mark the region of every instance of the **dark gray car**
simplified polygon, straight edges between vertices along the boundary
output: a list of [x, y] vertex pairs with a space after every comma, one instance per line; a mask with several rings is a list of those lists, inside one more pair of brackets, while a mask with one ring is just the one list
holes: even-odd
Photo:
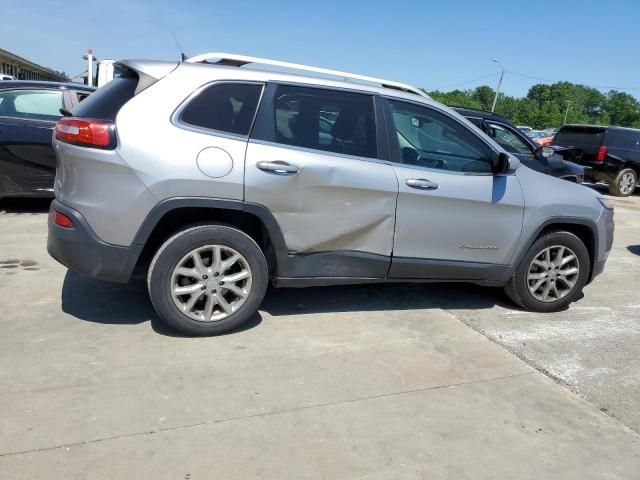
[[56, 163], [55, 154], [52, 147], [52, 133], [56, 122], [62, 115], [60, 109], [72, 109], [95, 89], [78, 84], [37, 81], [2, 81], [0, 85], [0, 197], [19, 196], [37, 196], [52, 197]]
[[564, 147], [540, 147], [518, 128], [503, 117], [497, 114], [486, 111], [455, 107], [454, 109], [481, 129], [507, 151], [518, 157], [524, 165], [537, 171], [579, 184], [584, 180], [585, 171], [584, 167], [565, 159], [561, 152], [568, 149]]

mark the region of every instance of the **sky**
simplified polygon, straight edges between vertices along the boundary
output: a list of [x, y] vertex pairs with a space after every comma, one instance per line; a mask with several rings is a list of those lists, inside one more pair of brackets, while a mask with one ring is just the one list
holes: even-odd
[[174, 36], [188, 56], [209, 52], [229, 52], [306, 64], [395, 80], [432, 90], [466, 89], [485, 84], [496, 87], [500, 67], [491, 60], [497, 58], [506, 70], [502, 91], [510, 95], [523, 96], [533, 84], [563, 80], [597, 87], [604, 91], [614, 87], [640, 98], [640, 0], [600, 1], [557, 0], [415, 1], [342, 0], [290, 1], [111, 0], [74, 2], [55, 0], [0, 0], [0, 47], [45, 66], [74, 75], [87, 70], [82, 57], [90, 47], [100, 59], [146, 58], [153, 59], [179, 59], [179, 51]]

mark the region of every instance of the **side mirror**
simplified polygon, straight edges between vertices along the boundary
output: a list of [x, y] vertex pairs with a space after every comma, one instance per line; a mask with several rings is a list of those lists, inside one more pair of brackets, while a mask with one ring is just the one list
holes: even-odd
[[492, 172], [495, 174], [500, 174], [504, 173], [508, 170], [509, 166], [509, 154], [501, 152], [494, 156], [492, 164]]
[[554, 155], [555, 151], [553, 148], [547, 147], [538, 147], [534, 152], [534, 156], [539, 157], [549, 158]]

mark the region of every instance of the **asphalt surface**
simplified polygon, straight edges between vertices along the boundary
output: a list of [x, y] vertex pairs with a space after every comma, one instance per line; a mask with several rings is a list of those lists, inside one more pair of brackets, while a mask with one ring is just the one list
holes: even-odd
[[390, 285], [271, 290], [257, 317], [235, 333], [213, 338], [184, 338], [161, 324], [150, 305], [143, 282], [117, 285], [87, 279], [67, 271], [46, 255], [46, 202], [0, 200], [0, 448], [0, 478], [58, 479], [145, 478], [197, 479], [222, 478], [564, 479], [637, 478], [640, 467], [639, 407], [639, 301], [635, 292], [638, 278], [640, 196], [616, 201], [616, 242], [605, 273], [586, 289], [584, 298], [564, 312], [551, 315], [530, 314], [513, 307], [499, 290], [463, 285]]

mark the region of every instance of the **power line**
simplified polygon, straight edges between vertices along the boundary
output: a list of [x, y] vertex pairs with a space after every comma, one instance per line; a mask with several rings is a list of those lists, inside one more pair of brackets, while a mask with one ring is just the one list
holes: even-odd
[[[516, 72], [510, 70], [506, 70], [508, 73], [525, 78], [526, 78], [549, 83], [556, 83], [561, 82], [567, 80], [551, 80], [529, 75]], [[582, 84], [582, 85], [593, 88], [600, 89], [630, 90], [635, 90], [640, 89], [640, 87], [628, 87], [612, 86], [594, 85]]]
[[[430, 90], [439, 90], [469, 84], [492, 77], [494, 77], [500, 73], [499, 72], [479, 77], [469, 80], [451, 84], [444, 85], [429, 89]], [[568, 80], [553, 80], [525, 74], [509, 70], [505, 70], [505, 72], [516, 76], [547, 83], [553, 83], [564, 82]], [[640, 90], [640, 87], [624, 87], [608, 85], [591, 85], [580, 83], [585, 86], [598, 89], [615, 90]]]
[[451, 84], [441, 86], [433, 88], [433, 90], [439, 90], [443, 88], [449, 88], [451, 87], [463, 85], [471, 83], [491, 77], [495, 77], [499, 72], [496, 72], [491, 74], [476, 78], [467, 81]]

